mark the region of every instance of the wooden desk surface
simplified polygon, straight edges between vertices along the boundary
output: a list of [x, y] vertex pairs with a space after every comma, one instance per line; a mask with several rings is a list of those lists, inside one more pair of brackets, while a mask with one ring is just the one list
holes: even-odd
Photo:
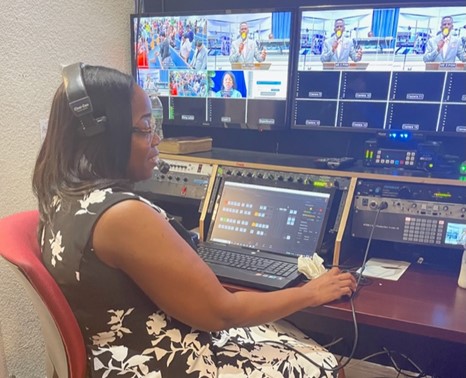
[[[466, 344], [466, 290], [457, 287], [457, 278], [451, 273], [435, 271], [426, 272], [425, 268], [411, 265], [398, 282], [371, 278], [371, 284], [361, 288], [354, 300], [354, 304], [358, 323], [429, 337]], [[302, 311], [309, 313], [343, 320], [352, 321], [350, 301], [342, 300], [317, 308], [309, 308]], [[246, 290], [234, 286], [226, 285], [230, 290]]]
[[[358, 322], [379, 327], [466, 344], [466, 290], [457, 286], [457, 277], [450, 273], [430, 271], [426, 274], [425, 269], [411, 265], [398, 282], [371, 278], [372, 282], [369, 286], [363, 286], [354, 300], [354, 304]], [[319, 308], [305, 310], [324, 315], [346, 320], [351, 320], [351, 307], [349, 301], [338, 301]]]

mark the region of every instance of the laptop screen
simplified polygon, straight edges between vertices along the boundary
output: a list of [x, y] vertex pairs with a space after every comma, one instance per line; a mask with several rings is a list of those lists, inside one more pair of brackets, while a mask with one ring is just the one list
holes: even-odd
[[208, 241], [294, 256], [305, 255], [311, 255], [319, 250], [322, 241], [333, 192], [329, 189], [321, 189], [313, 191], [308, 191], [231, 181], [225, 181], [217, 201], [209, 234]]

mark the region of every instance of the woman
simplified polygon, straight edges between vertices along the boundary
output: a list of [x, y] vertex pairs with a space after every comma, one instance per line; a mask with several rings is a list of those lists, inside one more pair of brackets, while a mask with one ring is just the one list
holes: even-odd
[[181, 235], [172, 227], [163, 210], [130, 191], [134, 182], [150, 178], [157, 163], [160, 125], [151, 118], [151, 103], [145, 92], [127, 75], [105, 67], [81, 66], [80, 71], [93, 108], [93, 116], [106, 124], [99, 133], [82, 132], [85, 125], [71, 112], [64, 84], [60, 85], [53, 100], [47, 134], [37, 160], [32, 184], [38, 199], [41, 218], [39, 233], [44, 263], [61, 287], [79, 322], [87, 348], [90, 377], [257, 377], [318, 376], [321, 370], [313, 364], [330, 368], [336, 364], [335, 357], [284, 322], [269, 323], [308, 306], [317, 306], [352, 293], [356, 284], [351, 275], [334, 269], [301, 287], [266, 293], [246, 292], [231, 293], [223, 288], [213, 273]]
[[137, 54], [138, 68], [148, 68], [148, 43], [144, 37], [141, 37], [137, 45]]
[[222, 79], [222, 86], [220, 91], [216, 92], [215, 96], [217, 97], [230, 98], [241, 98], [242, 96], [241, 92], [240, 92], [235, 88], [237, 88], [235, 75], [231, 72], [227, 71], [223, 74]]

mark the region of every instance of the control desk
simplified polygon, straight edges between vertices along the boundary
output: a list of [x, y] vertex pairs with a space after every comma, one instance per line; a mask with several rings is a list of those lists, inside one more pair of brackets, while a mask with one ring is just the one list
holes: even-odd
[[[457, 264], [462, 246], [459, 242], [462, 232], [466, 230], [466, 182], [452, 179], [419, 177], [417, 171], [405, 171], [406, 176], [312, 168], [316, 159], [289, 155], [277, 155], [240, 151], [222, 150], [212, 152], [213, 158], [205, 154], [181, 155], [163, 155], [164, 160], [170, 165], [170, 172], [163, 174], [156, 169], [151, 179], [138, 184], [136, 188], [152, 200], [181, 204], [198, 224], [201, 238], [205, 238], [215, 197], [223, 178], [230, 176], [241, 176], [253, 182], [268, 181], [275, 185], [282, 183], [292, 183], [298, 188], [325, 186], [334, 188], [337, 194], [327, 229], [326, 248], [322, 251], [329, 263], [339, 264], [342, 257], [352, 257], [354, 248], [358, 241], [366, 242], [373, 226], [372, 240], [400, 245], [426, 247], [433, 256], [447, 256], [448, 264]], [[378, 214], [377, 224], [372, 226], [378, 206], [383, 201], [387, 207]], [[216, 158], [215, 153], [225, 156], [226, 160]], [[231, 160], [240, 157], [250, 161]], [[434, 252], [439, 249], [443, 252]]]
[[[362, 287], [353, 301], [360, 330], [360, 348], [377, 343], [373, 348], [390, 347], [408, 355], [421, 363], [426, 372], [440, 376], [461, 376], [466, 348], [466, 291], [457, 286], [462, 249], [459, 241], [466, 228], [466, 181], [450, 178], [433, 178], [416, 171], [370, 170], [348, 171], [316, 168], [313, 158], [228, 150], [214, 151], [206, 154], [180, 155], [162, 155], [171, 166], [170, 173], [162, 174], [156, 169], [152, 178], [136, 187], [165, 209], [165, 203], [180, 203], [181, 219], [186, 214], [190, 215], [202, 238], [206, 236], [217, 192], [222, 182], [230, 176], [239, 176], [251, 182], [267, 181], [277, 186], [289, 183], [304, 190], [322, 186], [334, 189], [336, 193], [326, 231], [321, 255], [327, 265], [356, 266], [361, 263], [366, 247], [370, 244], [369, 257], [409, 260], [411, 265], [398, 281], [373, 279], [371, 285]], [[346, 301], [338, 301], [314, 309], [307, 309], [296, 314], [297, 325], [309, 332], [327, 333], [333, 337], [346, 334], [353, 328], [350, 303]], [[251, 290], [244, 288], [225, 285], [230, 290]], [[369, 335], [379, 335], [376, 341]], [[372, 233], [371, 244], [367, 241]]]

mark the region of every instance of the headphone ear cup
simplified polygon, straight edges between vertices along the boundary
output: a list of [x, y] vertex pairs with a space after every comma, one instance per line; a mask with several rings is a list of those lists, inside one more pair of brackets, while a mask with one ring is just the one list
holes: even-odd
[[82, 75], [82, 68], [85, 66], [79, 62], [64, 67], [62, 73], [65, 90], [70, 108], [74, 116], [78, 118], [80, 125], [80, 134], [85, 137], [91, 137], [103, 133], [106, 129], [107, 119], [105, 116], [94, 118], [92, 103], [86, 89]]

